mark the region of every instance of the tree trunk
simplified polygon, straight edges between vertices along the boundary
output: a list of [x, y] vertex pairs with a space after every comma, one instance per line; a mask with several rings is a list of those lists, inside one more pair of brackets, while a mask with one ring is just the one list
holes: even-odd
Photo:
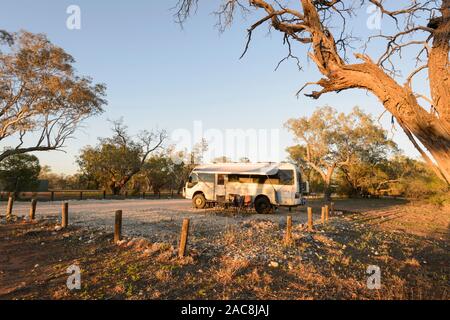
[[322, 170], [319, 166], [312, 162], [308, 161], [308, 165], [314, 170], [320, 174], [324, 183], [324, 200], [327, 201], [331, 201], [331, 184], [333, 175], [337, 165], [337, 163], [335, 163], [330, 166], [326, 168], [326, 172], [322, 171]]
[[116, 181], [111, 181], [108, 186], [111, 191], [111, 193], [115, 196], [119, 195], [121, 190], [121, 188], [117, 185]]
[[[450, 182], [450, 137], [444, 133], [439, 123], [426, 125], [427, 124], [404, 123], [399, 122], [408, 137], [425, 160], [438, 176], [442, 178], [448, 183]], [[422, 149], [415, 139], [415, 136], [429, 152], [435, 161], [435, 164]]]
[[327, 182], [324, 185], [324, 199], [326, 202], [330, 202], [331, 200], [331, 184]]

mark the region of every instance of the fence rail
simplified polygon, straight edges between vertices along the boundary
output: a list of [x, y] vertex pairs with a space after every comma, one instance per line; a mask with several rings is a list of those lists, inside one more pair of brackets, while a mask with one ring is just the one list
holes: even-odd
[[156, 199], [179, 198], [182, 196], [174, 192], [163, 192], [156, 194], [152, 192], [143, 192], [130, 194], [126, 193], [119, 195], [114, 195], [102, 190], [51, 190], [44, 192], [8, 192], [4, 191], [0, 192], [0, 201], [7, 201], [10, 196], [14, 197], [16, 201], [28, 201], [32, 199], [36, 199], [40, 201], [53, 201], [76, 200], [104, 200], [109, 199], [113, 200], [136, 199]]

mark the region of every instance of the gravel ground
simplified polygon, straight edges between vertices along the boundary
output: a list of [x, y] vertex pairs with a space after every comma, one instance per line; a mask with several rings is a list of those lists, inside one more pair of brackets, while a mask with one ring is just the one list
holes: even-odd
[[[269, 215], [260, 215], [252, 211], [238, 213], [236, 209], [227, 211], [215, 209], [196, 210], [192, 208], [191, 201], [183, 199], [171, 199], [167, 200], [95, 200], [69, 201], [69, 218], [70, 224], [78, 225], [99, 229], [112, 230], [114, 222], [114, 210], [123, 210], [123, 234], [132, 237], [144, 237], [154, 241], [160, 241], [177, 242], [183, 218], [191, 218], [190, 232], [198, 237], [203, 238], [216, 235], [225, 231], [233, 225], [241, 225], [251, 221], [268, 221], [281, 224], [285, 223], [287, 214], [292, 215], [294, 224], [302, 224], [306, 222], [306, 215], [303, 208], [290, 213], [284, 209], [280, 209], [277, 213]], [[59, 216], [61, 211], [61, 202], [42, 202], [38, 203], [36, 215], [38, 219]], [[29, 202], [15, 202], [13, 212], [17, 216], [27, 216], [30, 206]], [[0, 211], [3, 215], [6, 208], [6, 202], [1, 202]]]
[[[305, 207], [290, 213], [286, 210], [270, 215], [213, 209], [193, 210], [188, 200], [142, 200], [70, 201], [70, 226], [66, 229], [56, 229], [62, 203], [38, 203], [37, 221], [30, 223], [23, 219], [0, 220], [0, 299], [106, 299], [356, 299], [448, 299], [449, 250], [448, 245], [448, 209], [418, 204], [410, 204], [384, 199], [336, 200], [336, 213], [326, 225], [316, 224], [313, 232], [308, 232], [300, 225], [306, 221]], [[81, 265], [84, 275], [83, 291], [71, 292], [66, 289], [66, 267], [73, 264]], [[192, 218], [186, 257], [181, 259], [176, 255], [182, 218]], [[116, 245], [112, 242], [113, 216], [116, 209], [124, 210], [124, 240]], [[376, 291], [367, 289], [367, 268], [371, 265], [379, 266], [382, 271], [382, 289]], [[291, 244], [284, 242], [286, 214], [291, 214], [294, 221]], [[30, 204], [26, 202], [17, 202], [14, 207], [14, 216], [26, 216]], [[308, 204], [317, 214], [324, 202], [315, 200]], [[4, 213], [6, 203], [0, 203], [0, 213]]]

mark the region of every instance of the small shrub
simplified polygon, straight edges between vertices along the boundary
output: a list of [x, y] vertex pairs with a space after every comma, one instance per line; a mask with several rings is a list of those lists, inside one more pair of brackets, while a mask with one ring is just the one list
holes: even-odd
[[450, 194], [448, 193], [438, 193], [429, 197], [427, 200], [428, 203], [441, 207], [445, 205], [450, 203]]

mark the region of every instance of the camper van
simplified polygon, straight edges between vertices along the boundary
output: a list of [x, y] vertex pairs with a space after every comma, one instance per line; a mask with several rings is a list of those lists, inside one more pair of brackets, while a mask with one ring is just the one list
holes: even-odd
[[191, 173], [183, 191], [184, 197], [192, 200], [195, 208], [202, 209], [208, 206], [222, 205], [226, 207], [233, 206], [254, 208], [260, 214], [272, 213], [277, 207], [294, 207], [305, 204], [304, 196], [308, 191], [308, 183], [302, 183], [301, 175], [298, 167], [290, 163], [226, 163], [222, 164], [210, 164], [197, 166]]

